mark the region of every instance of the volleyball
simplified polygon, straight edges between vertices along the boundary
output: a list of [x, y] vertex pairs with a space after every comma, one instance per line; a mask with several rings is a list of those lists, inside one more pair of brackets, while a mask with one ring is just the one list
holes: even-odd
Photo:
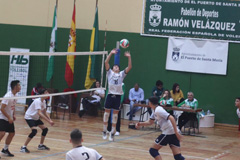
[[120, 46], [123, 48], [125, 48], [129, 47], [129, 41], [126, 39], [122, 39], [120, 42]]

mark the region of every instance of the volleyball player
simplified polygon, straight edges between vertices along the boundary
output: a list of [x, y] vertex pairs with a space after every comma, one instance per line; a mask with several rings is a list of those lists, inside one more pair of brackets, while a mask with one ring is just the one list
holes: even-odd
[[[14, 155], [9, 152], [8, 148], [15, 134], [15, 132], [14, 121], [16, 120], [15, 113], [15, 107], [17, 100], [15, 99], [5, 99], [1, 101], [0, 119], [0, 142], [4, 136], [7, 131], [8, 133], [8, 135], [5, 141], [5, 145], [3, 149], [2, 148], [2, 153], [8, 156], [13, 157]], [[10, 83], [11, 89], [11, 91], [7, 92], [4, 97], [15, 97], [17, 93], [21, 90], [20, 82], [19, 80], [15, 80]]]
[[[48, 129], [41, 120], [40, 117], [47, 121], [51, 126], [55, 124], [54, 123], [47, 114], [46, 111], [46, 106], [45, 99], [49, 98], [46, 96], [47, 97], [43, 97], [35, 99], [34, 100], [26, 112], [24, 117], [27, 123], [31, 129], [31, 133], [28, 135], [27, 139], [24, 144], [21, 148], [20, 152], [29, 153], [31, 152], [27, 149], [27, 146], [32, 139], [37, 133], [37, 127], [41, 128], [42, 129], [41, 140], [40, 138], [40, 143], [38, 146], [38, 150], [49, 150], [51, 149], [43, 144], [46, 136], [48, 132]], [[39, 94], [41, 95], [44, 94], [48, 94], [48, 91], [45, 89], [43, 88], [39, 90]]]
[[111, 70], [110, 67], [109, 62], [112, 55], [117, 53], [117, 49], [113, 49], [110, 53], [105, 61], [105, 67], [107, 71], [108, 85], [108, 94], [105, 103], [105, 110], [103, 118], [103, 139], [107, 139], [107, 125], [111, 109], [113, 109], [112, 122], [112, 129], [110, 133], [109, 134], [109, 141], [114, 141], [114, 136], [116, 128], [116, 125], [118, 117], [119, 107], [120, 107], [121, 95], [123, 94], [122, 85], [124, 79], [126, 75], [131, 69], [132, 68], [131, 57], [130, 52], [126, 51], [124, 55], [128, 58], [128, 66], [125, 70], [121, 71], [118, 65], [114, 64]]
[[155, 119], [161, 128], [162, 132], [162, 134], [156, 138], [155, 143], [154, 142], [149, 150], [150, 155], [156, 160], [162, 160], [162, 159], [158, 151], [159, 150], [164, 146], [169, 145], [172, 151], [175, 160], [184, 160], [185, 158], [181, 155], [180, 144], [180, 140], [182, 137], [176, 125], [174, 117], [172, 116], [160, 106], [158, 106], [158, 98], [156, 97], [150, 97], [149, 100], [149, 105], [154, 111], [151, 116], [149, 120], [145, 122], [140, 122], [136, 123], [136, 128], [140, 128], [138, 127], [143, 126], [154, 124]]
[[72, 143], [73, 149], [67, 152], [66, 155], [66, 160], [104, 160], [104, 159], [96, 150], [82, 146], [82, 134], [80, 130], [79, 129], [75, 129], [71, 132], [70, 137], [70, 143]]

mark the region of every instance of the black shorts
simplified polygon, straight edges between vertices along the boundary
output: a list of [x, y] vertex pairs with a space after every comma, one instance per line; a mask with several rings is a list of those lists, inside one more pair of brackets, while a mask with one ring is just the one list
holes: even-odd
[[30, 128], [35, 127], [40, 125], [44, 125], [44, 124], [40, 119], [38, 120], [33, 120], [25, 119]]
[[3, 119], [0, 119], [0, 131], [3, 131], [11, 133], [15, 132], [15, 130], [14, 123], [11, 124], [7, 121]]
[[121, 99], [121, 95], [118, 95], [108, 94], [105, 102], [105, 108], [108, 109], [119, 110], [120, 106]]
[[155, 143], [162, 146], [166, 146], [168, 143], [171, 147], [172, 146], [180, 147], [180, 143], [175, 134], [170, 135], [166, 135], [162, 134], [155, 140]]

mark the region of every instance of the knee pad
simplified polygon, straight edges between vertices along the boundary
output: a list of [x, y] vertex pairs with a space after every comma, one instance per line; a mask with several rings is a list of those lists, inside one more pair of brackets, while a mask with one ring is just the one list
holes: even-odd
[[103, 122], [108, 122], [108, 120], [110, 113], [106, 112], [104, 112]]
[[160, 155], [158, 151], [159, 150], [153, 149], [155, 148], [151, 148], [150, 147], [149, 152], [153, 158], [158, 157], [156, 156]]
[[112, 121], [113, 124], [116, 124], [117, 123], [118, 115], [119, 114], [113, 114]]
[[185, 158], [180, 154], [176, 154], [178, 155], [174, 155], [175, 160], [185, 160]]
[[32, 131], [29, 135], [29, 136], [27, 137], [32, 138], [37, 134], [37, 129], [32, 129]]
[[48, 128], [44, 128], [42, 131], [42, 136], [46, 136], [48, 132]]

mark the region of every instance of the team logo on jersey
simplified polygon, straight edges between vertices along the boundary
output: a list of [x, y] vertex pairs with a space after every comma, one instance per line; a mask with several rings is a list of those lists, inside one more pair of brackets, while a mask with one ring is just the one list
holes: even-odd
[[153, 5], [151, 5], [150, 8], [151, 10], [149, 12], [149, 22], [151, 26], [156, 27], [160, 24], [161, 20], [161, 8], [163, 8], [159, 5], [155, 4]]
[[177, 61], [179, 59], [180, 53], [180, 48], [174, 47], [176, 48], [173, 48], [172, 56], [172, 60], [175, 61]]
[[113, 80], [115, 85], [118, 85], [118, 81], [120, 77], [120, 74], [118, 73], [114, 73], [112, 77], [112, 81]]

